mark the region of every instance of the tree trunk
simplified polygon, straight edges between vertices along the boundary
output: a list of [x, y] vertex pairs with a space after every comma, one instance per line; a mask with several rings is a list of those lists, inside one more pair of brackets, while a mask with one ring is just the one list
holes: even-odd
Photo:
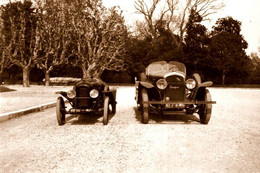
[[225, 81], [226, 73], [224, 69], [222, 72], [222, 85], [226, 84], [225, 83]]
[[95, 62], [94, 64], [92, 64], [88, 67], [87, 72], [88, 76], [91, 77], [96, 78], [100, 78], [103, 72], [103, 70], [102, 70], [96, 66]]
[[83, 75], [82, 79], [83, 77], [83, 79], [88, 77], [88, 71], [87, 73], [86, 65], [84, 64], [82, 64], [81, 67]]
[[101, 70], [98, 68], [97, 67], [95, 63], [92, 64], [87, 67], [89, 68], [86, 68], [86, 65], [82, 64], [81, 67], [83, 74], [83, 78], [100, 78], [103, 72], [103, 70]]
[[96, 64], [94, 63], [92, 64], [90, 64], [87, 69], [87, 76], [90, 77], [95, 77], [94, 75], [95, 71], [95, 68]]
[[47, 70], [46, 69], [45, 76], [45, 86], [50, 86], [50, 72]]
[[29, 87], [30, 85], [30, 79], [29, 81], [30, 73], [30, 68], [29, 67], [25, 67], [24, 69], [23, 67], [23, 87]]

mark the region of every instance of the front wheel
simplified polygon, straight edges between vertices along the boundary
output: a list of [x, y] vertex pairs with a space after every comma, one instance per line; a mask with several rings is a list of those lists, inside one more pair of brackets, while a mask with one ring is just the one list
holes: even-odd
[[[203, 104], [199, 110], [200, 122], [203, 124], [208, 124], [209, 121], [211, 117], [212, 105], [213, 104]], [[207, 90], [209, 89], [205, 89], [205, 92], [204, 101], [211, 101], [211, 95], [209, 91]]]
[[[147, 124], [149, 121], [149, 104], [147, 103], [142, 103], [142, 123]], [[149, 101], [148, 96], [147, 89], [142, 89], [141, 91], [142, 101], [147, 102]]]
[[56, 114], [57, 120], [59, 125], [64, 125], [65, 123], [65, 111], [64, 113], [65, 109], [65, 106], [64, 101], [62, 97], [58, 97], [57, 99], [56, 108]]
[[112, 104], [112, 113], [115, 114], [116, 112], [116, 103], [117, 105], [116, 101], [113, 101]]
[[103, 124], [106, 125], [108, 124], [109, 112], [109, 97], [107, 96], [105, 96], [104, 101], [104, 105], [103, 120]]

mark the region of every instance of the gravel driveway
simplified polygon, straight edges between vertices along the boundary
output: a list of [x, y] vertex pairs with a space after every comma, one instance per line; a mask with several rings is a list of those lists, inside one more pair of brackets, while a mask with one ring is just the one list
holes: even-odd
[[111, 119], [107, 126], [103, 126], [102, 117], [80, 116], [67, 116], [67, 123], [63, 126], [58, 126], [55, 115], [55, 108], [40, 112], [1, 123], [0, 124], [0, 172], [98, 172], [157, 172], [260, 172], [260, 93], [260, 89], [235, 89], [211, 88], [212, 99], [218, 101], [213, 107], [212, 117], [208, 125], [201, 125], [197, 116], [182, 116], [178, 115], [157, 117], [153, 115], [148, 125], [140, 124], [140, 115], [136, 108], [134, 97], [134, 87], [119, 87], [117, 94], [117, 113]]

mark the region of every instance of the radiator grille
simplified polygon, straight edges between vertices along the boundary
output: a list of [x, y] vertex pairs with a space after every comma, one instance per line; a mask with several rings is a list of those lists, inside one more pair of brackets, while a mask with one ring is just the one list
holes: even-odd
[[78, 87], [76, 90], [77, 95], [76, 96], [76, 108], [80, 108], [84, 109], [86, 108], [90, 108], [92, 105], [91, 100], [90, 102], [89, 92], [91, 89], [91, 88], [83, 86], [82, 87]]
[[173, 75], [166, 78], [168, 85], [165, 91], [165, 97], [169, 97], [171, 101], [184, 101], [185, 95], [185, 81], [183, 77], [177, 75]]

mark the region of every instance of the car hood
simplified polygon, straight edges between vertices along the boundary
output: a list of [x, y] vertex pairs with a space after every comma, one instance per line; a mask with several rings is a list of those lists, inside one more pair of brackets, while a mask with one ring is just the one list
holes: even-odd
[[177, 75], [181, 76], [185, 78], [186, 74], [186, 68], [184, 64], [176, 61], [171, 61], [168, 63], [165, 61], [158, 61], [153, 63], [152, 63], [147, 66], [146, 70], [146, 74], [147, 76], [160, 77], [167, 77], [171, 75]]
[[81, 81], [76, 84], [76, 86], [86, 86], [90, 87], [97, 86], [105, 86], [106, 84], [105, 82], [100, 79], [96, 78], [83, 78]]
[[163, 71], [155, 73], [149, 75], [150, 77], [159, 78], [166, 78], [173, 75], [183, 76], [181, 77], [185, 78], [185, 74], [181, 72], [170, 72]]

